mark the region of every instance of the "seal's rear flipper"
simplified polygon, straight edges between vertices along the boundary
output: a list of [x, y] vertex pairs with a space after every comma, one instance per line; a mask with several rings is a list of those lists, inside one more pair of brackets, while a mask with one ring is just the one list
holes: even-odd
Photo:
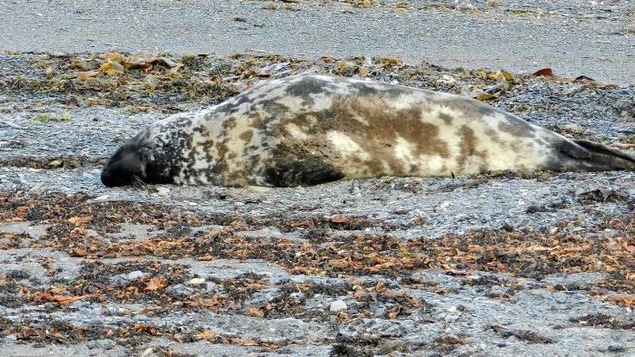
[[[584, 140], [574, 140], [573, 142], [580, 146], [572, 149], [571, 145], [565, 145], [560, 148], [562, 152], [572, 157], [580, 160], [586, 170], [613, 170], [618, 169], [630, 171], [635, 171], [635, 157], [626, 153], [606, 146], [595, 142]], [[584, 149], [580, 151], [580, 147]]]
[[307, 160], [305, 161], [294, 161], [286, 163], [279, 163], [274, 167], [267, 167], [264, 171], [265, 181], [272, 186], [286, 187], [315, 185], [335, 181], [345, 177], [340, 171], [328, 164], [318, 160]]

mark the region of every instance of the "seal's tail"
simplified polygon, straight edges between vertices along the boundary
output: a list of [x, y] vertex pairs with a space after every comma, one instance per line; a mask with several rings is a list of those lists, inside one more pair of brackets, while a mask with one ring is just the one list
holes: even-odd
[[[635, 171], [635, 156], [626, 153], [606, 146], [595, 142], [584, 140], [574, 140], [574, 143], [585, 149], [586, 153], [581, 157], [578, 155], [571, 155], [581, 160], [588, 170], [594, 171], [611, 170], [620, 170]], [[571, 154], [569, 151], [567, 154]]]

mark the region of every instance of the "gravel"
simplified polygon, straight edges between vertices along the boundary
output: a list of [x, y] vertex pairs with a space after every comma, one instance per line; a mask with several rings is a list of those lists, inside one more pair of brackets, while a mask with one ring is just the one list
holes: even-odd
[[[45, 2], [4, 1], [0, 14], [0, 32], [11, 35], [0, 38], [0, 49], [34, 52], [101, 52], [113, 49], [135, 52], [209, 53], [222, 56], [242, 52], [263, 52], [315, 59], [321, 56], [348, 57], [354, 55], [386, 57], [396, 56], [414, 64], [424, 61], [448, 67], [486, 68], [504, 68], [513, 72], [523, 71], [532, 72], [544, 67], [551, 67], [560, 75], [574, 78], [582, 74], [598, 80], [630, 84], [635, 83], [635, 43], [633, 15], [633, 4], [627, 1], [534, 1], [530, 3], [512, 0], [486, 1], [338, 1], [306, 0], [299, 4], [275, 1], [166, 1], [143, 2], [121, 0], [109, 1], [107, 6], [96, 6], [90, 1], [57, 0]], [[374, 3], [366, 8], [356, 8], [355, 3]]]

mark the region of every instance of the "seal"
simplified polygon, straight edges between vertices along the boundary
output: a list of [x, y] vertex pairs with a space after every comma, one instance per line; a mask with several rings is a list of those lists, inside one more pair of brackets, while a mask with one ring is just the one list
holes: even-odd
[[104, 168], [100, 179], [107, 186], [123, 186], [137, 182], [194, 185], [244, 186], [250, 185], [271, 186], [314, 185], [338, 180], [384, 176], [443, 176], [468, 175], [505, 170], [522, 173], [544, 170], [571, 171], [635, 170], [635, 157], [597, 143], [583, 140], [571, 140], [486, 104], [461, 96], [371, 81], [316, 75], [301, 75], [263, 82], [252, 89], [208, 109], [193, 113], [178, 114], [154, 123], [116, 151]]

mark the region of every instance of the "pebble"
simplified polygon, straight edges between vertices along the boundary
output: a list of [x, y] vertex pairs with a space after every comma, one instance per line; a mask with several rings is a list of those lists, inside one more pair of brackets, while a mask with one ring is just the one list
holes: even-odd
[[138, 271], [134, 271], [127, 274], [127, 278], [130, 280], [134, 280], [142, 277], [146, 274], [141, 271], [137, 270]]
[[156, 188], [157, 193], [159, 196], [166, 197], [169, 195], [170, 190], [169, 188], [164, 186], [161, 186]]
[[347, 306], [345, 302], [341, 300], [334, 300], [330, 305], [330, 311], [332, 312], [336, 312], [347, 309]]
[[[290, 294], [290, 299], [291, 297], [294, 301], [302, 303], [306, 301], [306, 296], [304, 293], [300, 292], [297, 292]], [[331, 304], [331, 308], [333, 307]]]
[[192, 278], [186, 283], [189, 285], [201, 285], [205, 283], [205, 279], [203, 278]]

